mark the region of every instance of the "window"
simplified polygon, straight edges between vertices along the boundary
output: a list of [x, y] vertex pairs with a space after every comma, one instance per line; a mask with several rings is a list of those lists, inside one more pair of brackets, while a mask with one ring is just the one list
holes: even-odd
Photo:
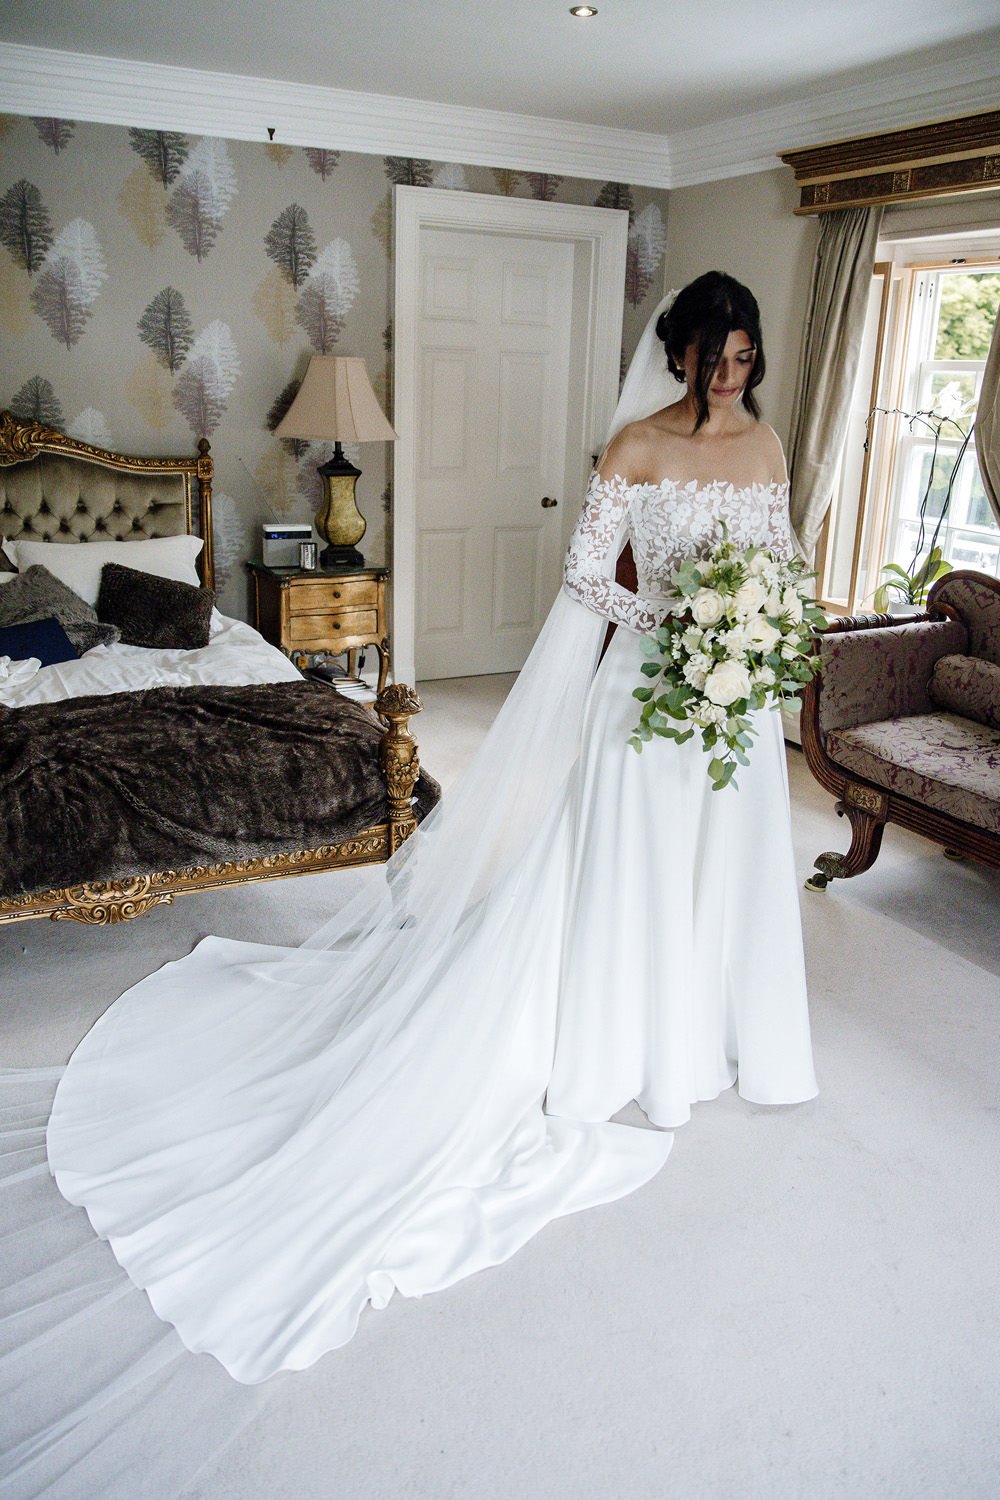
[[818, 556], [821, 598], [834, 611], [871, 611], [884, 564], [892, 562], [912, 573], [936, 545], [950, 564], [1000, 576], [1000, 530], [983, 489], [971, 430], [1000, 295], [1000, 259], [953, 254], [916, 263], [912, 244], [876, 264], [845, 449]]

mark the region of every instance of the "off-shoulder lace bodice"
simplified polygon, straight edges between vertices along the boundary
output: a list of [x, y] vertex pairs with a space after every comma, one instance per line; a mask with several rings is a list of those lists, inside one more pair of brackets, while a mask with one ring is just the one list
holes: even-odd
[[[634, 484], [617, 475], [605, 480], [593, 474], [582, 511], [567, 552], [564, 573], [565, 588], [586, 607], [641, 634], [654, 630], [667, 610], [671, 576], [684, 560], [698, 557], [722, 539], [723, 524], [731, 541], [742, 547], [765, 546], [788, 558], [795, 551], [788, 515], [788, 482], [756, 483], [741, 488], [722, 481], [700, 486], [695, 480], [683, 485], [668, 479], [655, 483]], [[638, 593], [634, 595], [613, 581], [614, 566], [627, 535], [631, 540], [638, 576]]]

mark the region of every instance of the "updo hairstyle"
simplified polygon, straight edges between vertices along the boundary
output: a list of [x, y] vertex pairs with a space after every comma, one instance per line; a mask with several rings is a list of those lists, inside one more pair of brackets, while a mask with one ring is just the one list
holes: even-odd
[[732, 277], [718, 271], [709, 271], [688, 284], [657, 321], [656, 333], [666, 347], [668, 369], [680, 383], [685, 381], [681, 360], [692, 343], [699, 347], [695, 382], [692, 391], [697, 411], [696, 432], [708, 418], [707, 392], [730, 333], [743, 330], [755, 347], [755, 358], [741, 400], [755, 420], [760, 417], [760, 408], [752, 392], [764, 378], [765, 364], [758, 304], [750, 290]]

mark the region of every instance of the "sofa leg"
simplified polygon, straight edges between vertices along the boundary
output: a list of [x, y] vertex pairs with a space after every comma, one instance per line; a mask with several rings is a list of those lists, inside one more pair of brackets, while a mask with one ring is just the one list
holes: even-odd
[[805, 883], [806, 889], [816, 892], [824, 891], [832, 878], [848, 878], [866, 871], [873, 865], [879, 853], [888, 809], [888, 797], [883, 793], [869, 787], [848, 783], [843, 800], [835, 804], [838, 815], [847, 815], [852, 826], [852, 841], [847, 853], [826, 852], [815, 859], [816, 870]]

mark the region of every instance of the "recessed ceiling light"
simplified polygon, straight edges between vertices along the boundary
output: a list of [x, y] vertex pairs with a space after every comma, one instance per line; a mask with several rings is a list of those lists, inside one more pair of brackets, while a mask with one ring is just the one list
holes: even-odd
[[588, 18], [598, 15], [597, 8], [586, 5], [578, 5], [570, 8], [570, 14], [578, 18]]

